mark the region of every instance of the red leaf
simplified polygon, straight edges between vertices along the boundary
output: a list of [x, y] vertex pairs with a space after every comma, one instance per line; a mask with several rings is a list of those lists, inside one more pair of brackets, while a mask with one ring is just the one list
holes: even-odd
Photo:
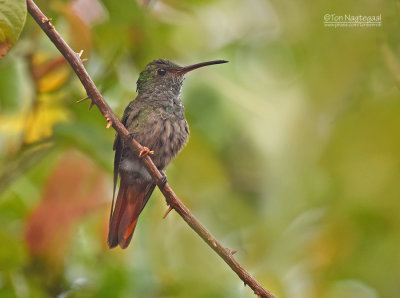
[[70, 237], [73, 236], [72, 229], [77, 222], [84, 216], [94, 211], [105, 203], [106, 187], [108, 178], [106, 174], [94, 164], [91, 160], [84, 156], [75, 152], [68, 152], [63, 157], [49, 178], [44, 188], [44, 192], [40, 203], [32, 212], [27, 223], [25, 238], [29, 249], [32, 254], [42, 256], [55, 261], [61, 261], [68, 248], [71, 241]]

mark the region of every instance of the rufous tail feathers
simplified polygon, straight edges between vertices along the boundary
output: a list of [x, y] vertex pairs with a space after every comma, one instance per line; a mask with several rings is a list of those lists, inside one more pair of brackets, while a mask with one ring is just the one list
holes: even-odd
[[124, 249], [129, 245], [140, 214], [145, 206], [155, 187], [155, 183], [132, 184], [128, 184], [121, 176], [121, 182], [114, 210], [110, 219], [108, 239], [108, 246], [112, 248], [118, 245]]

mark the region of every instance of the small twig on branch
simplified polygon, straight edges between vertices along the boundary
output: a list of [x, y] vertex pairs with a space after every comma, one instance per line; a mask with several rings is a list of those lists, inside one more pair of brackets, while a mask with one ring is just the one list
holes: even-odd
[[[108, 122], [107, 127], [112, 126], [123, 140], [125, 144], [130, 144], [132, 149], [136, 154], [140, 154], [145, 148], [132, 138], [129, 132], [119, 120], [105, 101], [86, 71], [79, 54], [75, 53], [61, 37], [50, 22], [51, 20], [44, 15], [32, 0], [27, 0], [28, 11], [69, 63], [82, 83], [86, 91], [88, 96], [99, 109]], [[222, 246], [191, 213], [186, 207], [178, 198], [171, 188], [164, 181], [163, 176], [154, 164], [150, 156], [146, 154], [141, 160], [143, 164], [163, 194], [168, 205], [177, 212], [196, 233], [223, 259], [242, 280], [244, 284], [249, 286], [253, 290], [255, 294], [261, 297], [273, 298], [275, 296], [268, 291], [238, 263], [233, 257], [233, 253], [229, 249]]]

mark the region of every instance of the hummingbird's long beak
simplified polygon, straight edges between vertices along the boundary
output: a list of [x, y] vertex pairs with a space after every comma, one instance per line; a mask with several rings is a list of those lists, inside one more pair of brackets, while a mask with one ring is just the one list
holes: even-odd
[[191, 71], [202, 67], [211, 65], [218, 64], [228, 63], [230, 61], [222, 60], [213, 60], [215, 61], [211, 61], [199, 63], [183, 67], [180, 68], [176, 71], [181, 74], [186, 74], [186, 73]]

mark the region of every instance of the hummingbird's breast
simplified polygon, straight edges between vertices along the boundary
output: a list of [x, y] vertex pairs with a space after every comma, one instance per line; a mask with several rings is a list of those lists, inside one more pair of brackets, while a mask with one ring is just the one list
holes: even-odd
[[[145, 146], [154, 151], [154, 154], [150, 156], [158, 169], [163, 170], [168, 164], [179, 152], [184, 146], [188, 139], [189, 133], [189, 128], [187, 122], [184, 117], [184, 108], [179, 98], [178, 100], [162, 104], [149, 105], [138, 107], [132, 107], [132, 109], [137, 111], [134, 117], [128, 117], [129, 121], [125, 125], [135, 138], [141, 145]], [[132, 153], [130, 149], [127, 147], [124, 149], [120, 167], [120, 171], [126, 171], [130, 172], [131, 176], [144, 180], [151, 180], [150, 176], [141, 164], [136, 155]], [[131, 102], [134, 104], [137, 100]]]
[[154, 114], [154, 117], [152, 123], [153, 131], [152, 135], [149, 135], [150, 140], [149, 141], [151, 147], [155, 152], [154, 156], [152, 156], [154, 162], [159, 169], [164, 169], [171, 160], [176, 156], [186, 143], [189, 135], [189, 129], [188, 124], [184, 116], [183, 104], [180, 102], [171, 106], [158, 108]]

